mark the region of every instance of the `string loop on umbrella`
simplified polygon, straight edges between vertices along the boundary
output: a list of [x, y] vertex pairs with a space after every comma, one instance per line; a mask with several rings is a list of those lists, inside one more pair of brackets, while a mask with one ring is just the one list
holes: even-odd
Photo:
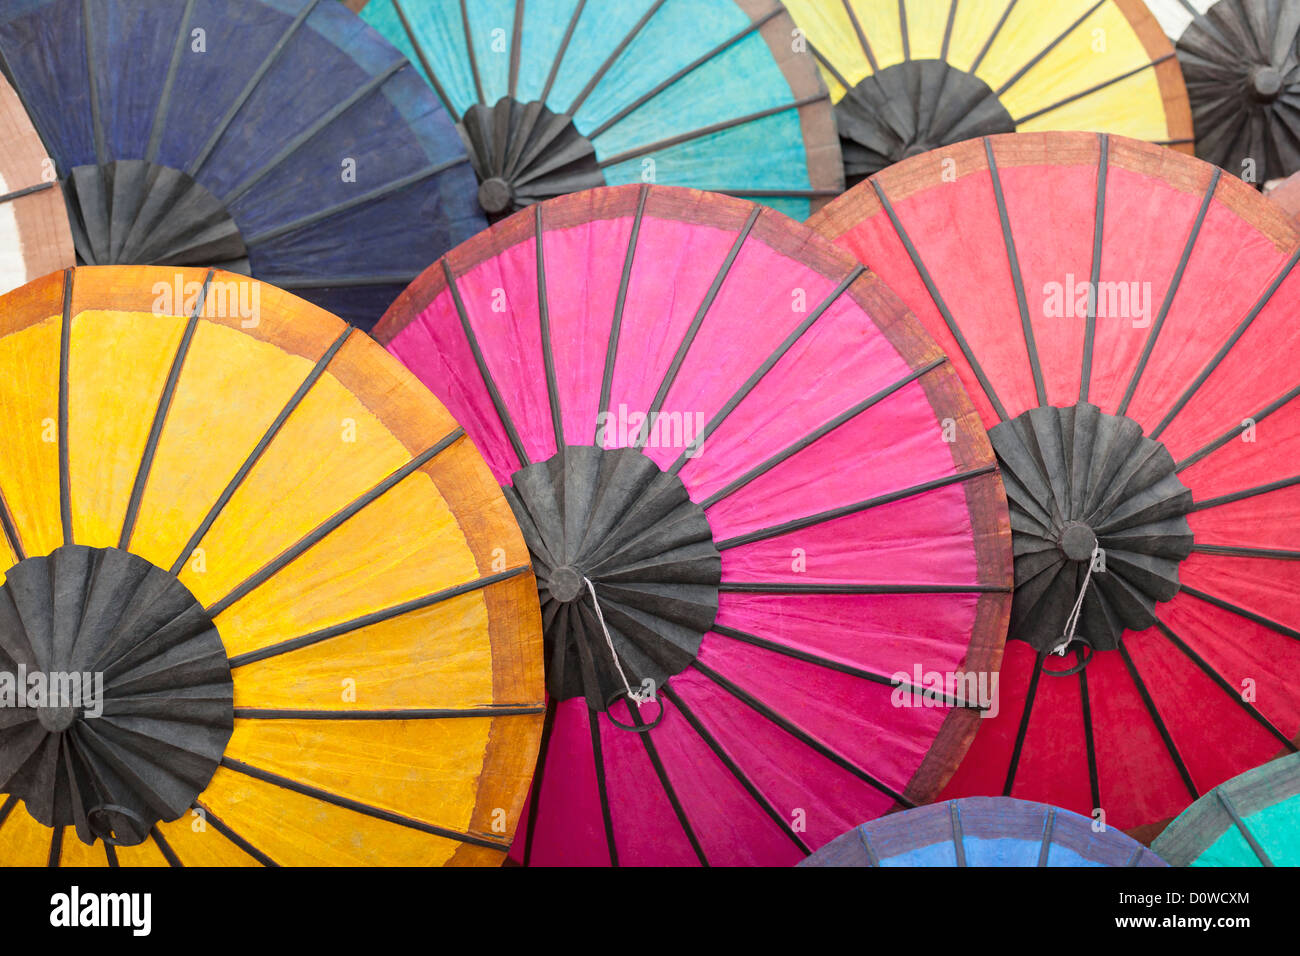
[[[654, 699], [654, 690], [639, 692], [632, 689], [624, 671], [619, 657], [604, 619], [602, 610], [592, 581], [584, 575], [583, 580], [591, 595], [595, 612], [616, 669], [625, 689], [626, 697], [638, 704], [641, 704]], [[619, 727], [630, 730], [641, 731], [641, 727], [634, 727], [613, 721]], [[619, 696], [616, 692], [607, 702], [606, 711], [610, 705]], [[650, 725], [647, 729], [652, 729], [654, 725]], [[662, 718], [662, 704], [660, 715]], [[657, 718], [654, 724], [659, 723]]]
[[1074, 640], [1076, 630], [1081, 614], [1082, 607], [1098, 557], [1103, 553], [1099, 545], [1094, 547], [1089, 559], [1086, 574], [1079, 593], [1065, 624], [1062, 643], [1051, 652], [1059, 656], [1064, 656], [1067, 648]]

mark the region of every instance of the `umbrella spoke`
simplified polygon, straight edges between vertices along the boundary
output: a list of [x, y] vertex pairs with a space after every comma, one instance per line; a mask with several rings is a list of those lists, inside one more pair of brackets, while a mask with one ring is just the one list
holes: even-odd
[[564, 447], [565, 442], [559, 390], [554, 359], [547, 292], [543, 232], [542, 207], [538, 204], [534, 209], [534, 231], [536, 256], [538, 311], [547, 396], [551, 414], [556, 449]]
[[1095, 338], [1098, 297], [1095, 292], [1100, 286], [1104, 231], [1104, 217], [1109, 157], [1109, 135], [1102, 132], [1099, 136], [1099, 154], [1093, 248], [1090, 287], [1095, 293], [1089, 296], [1086, 320], [1080, 386], [1080, 403], [1088, 401], [1095, 345]]
[[[279, 867], [278, 863], [239, 834], [201, 802], [197, 800], [192, 808], [199, 812], [206, 823], [212, 825], [215, 830], [244, 852], [256, 860], [264, 867]], [[107, 849], [112, 852], [111, 845], [105, 844]], [[115, 857], [110, 864], [116, 866]]]
[[[1240, 425], [1235, 426], [1188, 457], [1177, 463], [1175, 471], [1181, 471], [1200, 461], [1237, 437], [1248, 427], [1247, 421], [1243, 421]], [[1250, 416], [1248, 420], [1258, 423], [1300, 395], [1300, 386], [1297, 386], [1255, 414]], [[1296, 258], [1300, 258], [1299, 251]]]
[[1003, 790], [1003, 796], [1011, 796], [1021, 754], [1026, 737], [1040, 678], [1044, 670], [1046, 651], [1039, 650], [1026, 694], [1025, 702], [1020, 722], [1014, 742]]
[[656, 0], [654, 2], [597, 69], [584, 87], [564, 112], [571, 116], [576, 115], [580, 107], [635, 38], [663, 5], [666, 0]]
[[1228, 504], [1234, 503], [1238, 501], [1284, 489], [1300, 484], [1300, 476], [1294, 476], [1198, 502], [1193, 505], [1191, 511], [1200, 511]]
[[56, 182], [54, 181], [40, 183], [0, 195], [0, 204], [7, 203], [32, 194], [55, 187]]
[[1125, 665], [1154, 724], [1163, 742], [1165, 747], [1192, 799], [1196, 800], [1200, 795], [1180, 754], [1129, 652], [1124, 643], [1120, 642], [1118, 647]]
[[63, 291], [60, 347], [58, 397], [58, 441], [60, 508], [63, 539], [65, 546], [74, 543], [72, 515], [69, 452], [68, 438], [69, 424], [69, 375], [71, 332], [71, 303], [75, 273], [70, 268], [63, 272]]
[[1227, 601], [1186, 585], [1182, 585], [1181, 593], [1185, 593], [1258, 624], [1283, 636], [1300, 640], [1300, 631], [1286, 626]]
[[171, 868], [180, 868], [184, 866], [173, 849], [168, 843], [155, 825], [150, 831], [150, 835], [158, 849], [162, 854]]
[[1275, 866], [1272, 861], [1253, 833], [1246, 825], [1222, 786], [1213, 791], [1225, 811], [1262, 866], [1269, 867]]
[[606, 781], [606, 770], [601, 742], [598, 714], [596, 710], [588, 708], [587, 712], [590, 731], [596, 780], [610, 865], [614, 867], [619, 866], [618, 854], [614, 833], [612, 816]]
[[1176, 56], [1171, 52], [1135, 68], [1094, 85], [1084, 90], [1061, 99], [1049, 105], [1014, 119], [1017, 127], [1079, 100], [1094, 94], [1132, 77], [1148, 69], [1152, 69]]
[[1194, 544], [1192, 550], [1196, 552], [1214, 555], [1291, 561], [1300, 559], [1300, 550], [1271, 549], [1203, 544]]
[[[1095, 738], [1085, 666], [1079, 670], [1079, 681], [1082, 707], [1083, 723], [1089, 771], [1090, 790], [1093, 809], [1102, 807], [1100, 791]], [[1076, 647], [1076, 660], [1080, 663], [1084, 663], [1084, 650]]]
[[[606, 353], [600, 396], [597, 406], [597, 415], [607, 412], [612, 389], [612, 380], [616, 361], [627, 294], [646, 202], [649, 194], [649, 186], [643, 185], [639, 188], [636, 210], [633, 217], [627, 249], [625, 256]], [[602, 426], [597, 424], [595, 444], [599, 445]]]
[[12, 552], [17, 560], [21, 561], [25, 558], [26, 554], [11, 511], [2, 489], [0, 489], [0, 526]]
[[431, 67], [426, 50], [412, 29], [400, 0], [393, 0], [393, 6], [401, 27], [415, 54], [425, 79], [429, 82], [454, 123], [460, 124], [461, 116]]
[[509, 703], [462, 708], [422, 708], [375, 710], [268, 709], [252, 707], [235, 707], [234, 714], [237, 719], [276, 720], [434, 720], [468, 718], [492, 718], [543, 714], [546, 708], [540, 704]]
[[547, 702], [536, 769], [532, 783], [528, 803], [528, 815], [524, 832], [523, 866], [530, 866], [534, 839], [537, 831], [537, 821], [541, 794], [545, 776], [548, 753], [553, 730], [557, 707], [556, 697], [550, 696]]
[[[677, 819], [701, 866], [710, 867], [709, 862], [680, 801], [679, 797], [668, 776], [664, 765], [650, 733], [642, 732], [638, 734], [643, 744], [651, 764]], [[629, 699], [628, 706], [635, 725], [638, 729], [646, 727], [645, 723], [640, 714], [639, 703]]]

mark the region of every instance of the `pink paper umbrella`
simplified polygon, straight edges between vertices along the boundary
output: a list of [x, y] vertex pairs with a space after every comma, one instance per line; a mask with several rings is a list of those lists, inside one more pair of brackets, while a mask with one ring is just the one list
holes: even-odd
[[742, 200], [677, 188], [624, 186], [574, 194], [524, 210], [464, 244], [422, 274], [388, 311], [375, 334], [446, 403], [482, 451], [510, 500], [532, 551], [543, 611], [550, 699], [539, 766], [515, 858], [530, 864], [793, 864], [855, 823], [931, 799], [956, 768], [975, 727], [1000, 660], [1012, 582], [1008, 516], [994, 459], [971, 403], [938, 347], [875, 277], [793, 220]]

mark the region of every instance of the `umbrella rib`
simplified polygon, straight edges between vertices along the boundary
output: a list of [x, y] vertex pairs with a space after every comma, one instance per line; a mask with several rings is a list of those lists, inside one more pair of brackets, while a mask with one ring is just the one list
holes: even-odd
[[686, 703], [665, 683], [659, 691], [671, 701], [697, 734], [761, 809], [768, 815], [804, 855], [812, 854], [812, 849], [800, 836], [760, 790], [723, 746], [703, 724]]
[[47, 868], [56, 868], [60, 867], [63, 835], [64, 831], [64, 827], [55, 825], [52, 829], [50, 846], [47, 861]]
[[1201, 553], [1223, 556], [1285, 560], [1291, 561], [1300, 560], [1300, 550], [1272, 549], [1220, 545], [1194, 544], [1192, 550]]
[[108, 868], [119, 868], [120, 865], [117, 859], [114, 847], [110, 844], [105, 843], [103, 845], [107, 862]]
[[232, 670], [327, 640], [350, 632], [395, 618], [492, 585], [530, 571], [531, 565], [523, 565], [474, 580], [318, 630], [302, 636], [282, 641], [230, 658], [229, 665]]
[[842, 192], [832, 189], [726, 189], [713, 191], [723, 195], [744, 198], [819, 198], [838, 196]]
[[960, 817], [959, 803], [956, 799], [949, 802], [952, 832], [951, 837], [953, 844], [957, 867], [967, 867], [967, 863], [964, 844], [964, 835]]
[[1199, 511], [1227, 504], [1290, 487], [1300, 483], [1300, 476], [1294, 476], [1262, 485], [1198, 502], [1192, 505], [1191, 512]]
[[903, 56], [904, 62], [910, 62], [912, 58], [911, 56], [909, 30], [907, 21], [905, 0], [898, 0], [897, 4], [900, 23]]
[[1107, 0], [1096, 0], [1083, 14], [1045, 47], [1036, 54], [1001, 86], [994, 95], [999, 98], [1018, 82], [1036, 65], [1059, 45], [1091, 16], [1107, 2]]
[[528, 802], [528, 814], [524, 839], [523, 866], [530, 866], [542, 787], [544, 779], [549, 746], [552, 736], [557, 705], [555, 698], [551, 696], [547, 703], [540, 742], [537, 765]]
[[878, 867], [881, 865], [877, 854], [870, 841], [870, 837], [865, 824], [862, 824], [855, 828], [867, 857], [869, 866], [874, 867]]
[[[672, 785], [650, 733], [644, 731], [638, 734], [645, 748], [647, 755], [678, 820], [701, 866], [709, 867], [710, 863], [689, 821], [675, 789]], [[633, 701], [629, 701], [629, 709], [637, 728], [644, 728], [645, 724], [640, 714], [638, 705]]]
[[1275, 865], [1253, 834], [1246, 826], [1244, 821], [1224, 791], [1223, 785], [1214, 789], [1214, 793], [1236, 828], [1250, 847], [1256, 857], [1264, 867], [1271, 867]]
[[846, 93], [852, 90], [852, 85], [821, 52], [809, 40], [808, 45], [808, 50], [819, 63], [836, 81], [841, 87], [845, 89]]
[[803, 743], [808, 747], [870, 786], [908, 808], [916, 805], [901, 793], [879, 780], [869, 772], [801, 728], [793, 722], [696, 658], [690, 666], [739, 701], [745, 704], [757, 713]]
[[1255, 707], [1243, 698], [1240, 693], [1227, 680], [1162, 621], [1156, 618], [1156, 626], [1164, 635], [1175, 646], [1219, 687], [1233, 699], [1258, 723], [1293, 753], [1300, 749], [1294, 742], [1278, 729]]
[[249, 247], [337, 215], [359, 205], [371, 203], [426, 179], [468, 162], [468, 154], [429, 166], [386, 184], [357, 197], [257, 233], [245, 239], [245, 244]]
[[716, 548], [721, 551], [792, 532], [854, 514], [882, 505], [891, 503], [982, 476], [995, 473], [998, 468], [994, 463], [978, 468], [955, 473], [857, 502], [723, 540], [717, 543]]
[[944, 321], [984, 392], [1000, 419], [1007, 420], [1008, 416], [992, 385], [957, 324], [911, 239], [907, 233], [882, 187], [874, 177], [867, 180], [871, 185], [912, 263]]
[[169, 867], [176, 868], [183, 868], [183, 864], [173, 849], [163, 836], [155, 824], [150, 831], [150, 835], [159, 850], [167, 861]]
[[337, 512], [242, 582], [223, 598], [206, 608], [205, 613], [213, 619], [259, 587], [366, 507], [427, 464], [465, 435], [463, 429], [458, 427], [427, 450], [391, 474], [347, 506]]
[[172, 575], [177, 576], [210, 528], [279, 432], [285, 422], [306, 396], [354, 330], [350, 325], [337, 337], [275, 419], [232, 479], [179, 554], [170, 569]]
[[0, 489], [0, 526], [17, 561], [25, 559], [26, 555], [10, 509], [2, 489]]
[[746, 27], [684, 67], [588, 133], [585, 138], [592, 141], [659, 94], [704, 64], [727, 50], [733, 45], [759, 29], [771, 20], [785, 11], [781, 6], [776, 6], [772, 10], [753, 21]]
[[524, 13], [524, 0], [516, 0], [512, 26], [511, 50], [509, 68], [508, 95], [512, 100], [516, 98], [518, 76], [520, 67], [521, 43]]
[[261, 277], [262, 281], [286, 290], [306, 288], [338, 288], [408, 284], [418, 277], [419, 273], [352, 275], [316, 276], [304, 275], [280, 275], [264, 273]]
[[92, 27], [93, 22], [91, 0], [82, 0], [82, 15], [84, 39], [84, 49], [87, 65], [87, 90], [91, 114], [94, 144], [97, 164], [104, 165], [108, 160], [108, 156], [101, 112]]
[[677, 460], [669, 469], [669, 473], [676, 475], [700, 447], [765, 377], [770, 370], [779, 362], [825, 312], [866, 270], [865, 266], [859, 265], [850, 272], [823, 302], [818, 305], [785, 339], [731, 397], [721, 409], [683, 451]]
[[18, 802], [18, 797], [10, 794], [0, 806], [0, 827], [1, 829]]
[[1054, 831], [1055, 815], [1055, 807], [1048, 807], [1044, 823], [1044, 828], [1037, 865], [1039, 867], [1046, 867], [1050, 854], [1052, 836]]
[[466, 833], [432, 824], [377, 807], [300, 782], [243, 762], [229, 756], [222, 756], [221, 766], [284, 789], [348, 810], [411, 829], [459, 842], [495, 850], [508, 851], [509, 844], [470, 833]]
[[536, 253], [537, 290], [540, 333], [548, 401], [557, 450], [565, 446], [563, 422], [553, 349], [545, 266], [542, 205], [534, 206], [534, 230]]
[[1125, 644], [1121, 640], [1117, 645], [1125, 665], [1160, 736], [1183, 782], [1194, 801], [1200, 796], [1191, 778], [1189, 771], [1177, 749], [1167, 728]]
[[950, 44], [956, 16], [958, 0], [950, 0], [948, 16], [946, 20], [945, 30], [942, 41], [939, 59], [946, 63], [948, 59]]
[[445, 256], [441, 261], [448, 289], [451, 293], [463, 332], [466, 338], [481, 378], [488, 392], [499, 420], [506, 432], [521, 467], [533, 463], [529, 457], [487, 365], [477, 338], [470, 321], [460, 294], [448, 260]]
[[599, 421], [599, 416], [607, 412], [612, 389], [612, 381], [628, 289], [630, 281], [634, 258], [649, 191], [649, 185], [643, 185], [639, 188], [637, 205], [633, 220], [613, 316], [609, 341], [607, 345], [600, 397], [597, 409], [598, 418], [595, 443], [598, 447], [609, 442], [601, 442], [602, 426]]
[[69, 370], [71, 339], [71, 304], [74, 282], [74, 270], [65, 268], [63, 275], [62, 318], [60, 332], [60, 354], [58, 394], [58, 439], [60, 506], [63, 541], [65, 545], [74, 543], [71, 501], [69, 452], [68, 442], [69, 422]]
[[1080, 388], [1080, 402], [1088, 402], [1095, 343], [1096, 315], [1103, 248], [1105, 203], [1109, 152], [1109, 135], [1102, 132], [1099, 136], [1099, 155], [1092, 264], [1090, 280], [1091, 284], [1087, 311]]
[[[1175, 471], [1182, 471], [1216, 451], [1238, 436], [1249, 426], [1245, 420], [1239, 425], [1234, 427], [1175, 465]], [[1258, 423], [1300, 395], [1300, 386], [1297, 386], [1249, 418], [1251, 422]]]
[[197, 297], [196, 302], [175, 352], [168, 376], [158, 401], [150, 431], [137, 471], [119, 539], [118, 549], [128, 550], [162, 431], [174, 399], [175, 391], [201, 315], [215, 270], [209, 269]]
[[486, 106], [487, 104], [475, 53], [472, 32], [468, 17], [466, 0], [459, 0], [459, 5], [465, 39], [465, 45], [478, 102]]
[[0, 196], [0, 203], [7, 203], [34, 193], [52, 188], [56, 185], [55, 181], [48, 181], [13, 191]]
[[544, 714], [545, 706], [539, 705], [522, 704], [498, 704], [467, 708], [427, 708], [343, 711], [312, 709], [302, 710], [247, 707], [234, 707], [235, 719], [271, 720], [427, 720], [509, 717]]
[[1193, 225], [1159, 312], [1153, 323], [1138, 363], [1117, 411], [1118, 415], [1125, 415], [1138, 385], [1139, 380], [1145, 369], [1178, 290], [1193, 249], [1203, 225], [1223, 170], [1217, 166], [1212, 169], [1210, 180]]
[[194, 180], [231, 124], [302, 24], [317, 6], [320, 0], [309, 0], [303, 9], [299, 12], [250, 78], [248, 82], [216, 126], [208, 140], [184, 170]]
[[[1102, 807], [1101, 801], [1095, 739], [1090, 700], [1085, 668], [1079, 671], [1079, 678], [1083, 720], [1089, 776], [1090, 791], [1093, 809]], [[1082, 651], [1076, 651], [1076, 660], [1082, 659]]]
[[412, 29], [400, 0], [393, 0], [393, 5], [401, 26], [414, 52], [424, 74], [447, 110], [453, 122], [458, 125], [461, 121], [461, 116], [457, 111], [431, 66], [424, 48]]
[[1156, 439], [1182, 410], [1197, 391], [1217, 368], [1251, 325], [1261, 311], [1269, 302], [1280, 285], [1290, 274], [1300, 260], [1300, 248], [1298, 248], [1225, 343], [1177, 400], [1169, 411], [1151, 433], [1151, 438]]
[[1033, 706], [1045, 661], [1045, 651], [1037, 654], [1035, 665], [1026, 694], [1025, 705], [1015, 739], [1002, 795], [1010, 798], [1020, 758], [1027, 733]]
[[817, 441], [824, 436], [922, 376], [947, 362], [946, 356], [940, 356], [865, 399], [786, 448], [772, 456], [703, 501], [700, 506], [706, 510]]
[[586, 0], [578, 0], [571, 15], [560, 44], [553, 60], [540, 96], [539, 101], [544, 105], [548, 100], [559, 70], [585, 6]]
[[990, 138], [986, 136], [983, 141], [992, 182], [993, 190], [1022, 325], [1023, 335], [1035, 387], [1038, 404], [1043, 407], [1048, 404], [1041, 365], [1029, 312], [1023, 278], [1009, 220], [1009, 215]]
[[1148, 69], [1157, 67], [1162, 63], [1175, 57], [1174, 53], [1170, 52], [1124, 73], [1111, 78], [1079, 92], [1066, 97], [1050, 105], [1027, 114], [1013, 120], [1016, 127], [1035, 119], [1078, 100], [1094, 94], [1134, 76]]
[[1285, 637], [1300, 640], [1300, 631], [1291, 628], [1238, 606], [1227, 601], [1186, 585], [1182, 585], [1180, 593], [1185, 593], [1265, 627]]
[[652, 419], [659, 413], [706, 316], [711, 308], [741, 249], [763, 209], [756, 205], [751, 211], [722, 264], [678, 347], [632, 444], [636, 448], [642, 447], [649, 437]]
[[189, 35], [189, 25], [192, 19], [195, 0], [186, 0], [167, 73], [159, 100], [154, 112], [154, 116], [149, 139], [144, 158], [150, 163], [155, 163], [160, 148], [165, 124], [166, 116], [185, 43]]
[[256, 860], [264, 867], [280, 867], [276, 862], [235, 831], [207, 807], [196, 801], [192, 808], [198, 810], [206, 823], [210, 823], [219, 833], [244, 852]]
[[617, 868], [619, 864], [616, 842], [614, 835], [612, 816], [606, 782], [606, 771], [600, 737], [599, 721], [595, 710], [587, 708], [593, 753], [593, 760], [610, 865]]
[[[819, 667], [873, 682], [890, 688], [903, 687], [915, 693], [932, 693], [932, 691], [918, 687], [911, 682], [899, 680], [786, 645], [723, 625], [714, 624], [712, 633], [815, 665]], [[949, 706], [960, 707], [982, 711], [988, 708], [977, 703], [964, 703], [952, 695], [935, 695]]]
[[842, 0], [842, 4], [873, 74], [879, 72], [879, 67], [867, 38], [849, 0]]
[[979, 67], [1006, 23], [1016, 5], [1017, 0], [1010, 0], [984, 45], [972, 63], [968, 71], [972, 76], [976, 75]]
[[601, 159], [597, 163], [598, 168], [604, 169], [652, 153], [693, 140], [701, 138], [793, 109], [797, 110], [828, 98], [826, 93], [809, 96], [740, 116], [718, 122], [695, 130], [658, 140], [645, 145], [634, 147], [621, 153]]
[[570, 116], [575, 116], [582, 104], [600, 82], [627, 47], [662, 6], [665, 0], [656, 0], [597, 69], [586, 85], [570, 105], [564, 112]]

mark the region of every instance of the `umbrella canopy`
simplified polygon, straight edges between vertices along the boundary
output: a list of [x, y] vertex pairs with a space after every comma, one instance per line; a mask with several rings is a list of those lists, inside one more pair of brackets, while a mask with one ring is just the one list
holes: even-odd
[[[997, 718], [987, 721], [947, 793], [1022, 796], [1086, 813], [1103, 810], [1107, 824], [1125, 829], [1166, 822], [1207, 789], [1287, 748], [1300, 726], [1300, 618], [1291, 599], [1300, 552], [1300, 486], [1291, 449], [1300, 446], [1300, 328], [1293, 319], [1300, 304], [1300, 237], [1279, 210], [1248, 186], [1206, 163], [1132, 140], [1087, 133], [1043, 133], [993, 137], [935, 151], [880, 173], [831, 205], [811, 223], [883, 276], [948, 352], [979, 409], [1001, 463], [1012, 515], [1016, 587]], [[1071, 662], [1052, 655], [1065, 646]]]
[[658, 183], [711, 189], [761, 199], [800, 219], [844, 187], [841, 161], [828, 95], [811, 57], [791, 46], [793, 25], [778, 0], [621, 0], [617, 3], [582, 0], [369, 0], [361, 14], [417, 65], [459, 125], [481, 182], [479, 203], [494, 219], [546, 198], [607, 184]]
[[799, 865], [811, 867], [933, 867], [937, 866], [1054, 867], [1138, 866], [1155, 867], [1167, 865], [1152, 851], [1116, 829], [1095, 830], [1093, 821], [1076, 813], [1039, 803], [1003, 797], [967, 797], [893, 814], [857, 827], [832, 841]]
[[1186, 810], [1162, 833], [1153, 846], [1175, 866], [1300, 866], [1300, 755], [1292, 754], [1251, 770], [1216, 787]]
[[460, 427], [412, 376], [364, 335], [304, 301], [240, 275], [191, 269], [87, 267], [51, 275], [0, 298], [0, 398], [8, 419], [6, 453], [0, 460], [0, 703], [0, 860], [15, 865], [408, 865], [498, 863], [504, 859], [534, 765], [543, 717], [540, 622], [526, 547], [497, 485]]
[[244, 272], [294, 291], [366, 329], [435, 252], [445, 251], [486, 225], [473, 199], [475, 183], [467, 154], [446, 113], [401, 54], [336, 1], [309, 0], [24, 0], [0, 11], [0, 63], [27, 107], [67, 193], [78, 258], [81, 263], [215, 266]]
[[0, 76], [0, 293], [6, 292], [32, 279], [74, 264], [73, 243], [63, 199], [40, 139], [12, 87]]
[[484, 453], [521, 522], [538, 573], [547, 651], [550, 706], [525, 839], [516, 840], [516, 856], [531, 864], [789, 864], [859, 820], [929, 799], [950, 775], [978, 721], [979, 693], [958, 694], [941, 677], [961, 671], [985, 687], [998, 663], [1010, 585], [1008, 530], [993, 462], [967, 398], [935, 344], [876, 279], [798, 223], [750, 202], [678, 188], [626, 186], [595, 190], [543, 203], [504, 221], [436, 263], [401, 296], [375, 330], [382, 342], [440, 394]]
[[1024, 130], [1095, 129], [1127, 135], [1191, 151], [1192, 125], [1187, 96], [1171, 44], [1140, 0], [1055, 0], [1032, 3], [1000, 0], [787, 0], [786, 5], [817, 59], [832, 95], [849, 181], [854, 182], [908, 156], [975, 137]]
[[1300, 170], [1300, 12], [1300, 5], [1269, 0], [1146, 0], [1175, 46], [1185, 79], [1196, 131], [1196, 155], [1256, 184]]

